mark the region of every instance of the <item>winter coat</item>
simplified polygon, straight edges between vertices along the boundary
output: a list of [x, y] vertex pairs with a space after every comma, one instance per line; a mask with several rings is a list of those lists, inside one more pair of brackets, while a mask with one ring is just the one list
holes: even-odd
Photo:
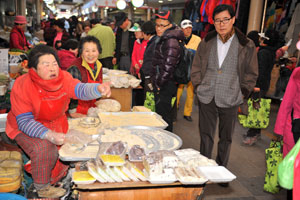
[[144, 76], [150, 76], [152, 69], [152, 62], [155, 50], [156, 44], [156, 40], [159, 39], [158, 36], [154, 35], [149, 41], [147, 44], [146, 50], [145, 50], [144, 54], [144, 58], [142, 66], [140, 70], [143, 72]]
[[71, 62], [72, 64], [76, 59], [75, 55], [71, 51], [63, 49], [64, 50], [60, 50], [58, 51], [58, 55], [60, 62], [60, 68], [63, 70], [67, 70], [67, 68], [71, 66]]
[[[235, 27], [235, 33], [238, 39], [239, 43], [238, 52], [239, 52], [238, 61], [238, 70], [237, 68], [238, 73], [241, 91], [244, 97], [244, 98], [248, 98], [253, 89], [256, 84], [257, 79], [258, 75], [258, 69], [257, 54], [255, 44], [250, 40], [241, 32]], [[212, 45], [214, 43], [213, 39], [217, 37], [217, 31], [213, 31], [208, 33], [204, 40], [201, 41], [199, 45], [193, 61], [191, 73], [191, 80], [195, 89], [199, 86], [204, 78], [208, 64], [209, 56]]]
[[[118, 27], [117, 31], [116, 32], [116, 48], [114, 57], [118, 58], [117, 59], [117, 63], [119, 63], [121, 55], [121, 51], [122, 37], [123, 29]], [[133, 49], [134, 43], [136, 39], [135, 38], [134, 32], [130, 32], [129, 30], [129, 36], [128, 40], [129, 48], [129, 52], [128, 52], [130, 57], [131, 57]]]
[[[143, 40], [137, 39], [134, 44], [131, 60], [131, 64], [135, 72], [135, 74], [138, 74], [142, 65], [144, 57], [144, 53], [146, 49], [147, 45], [147, 44], [149, 40]], [[135, 67], [136, 63], [139, 67], [139, 69], [135, 69]]]
[[27, 51], [29, 47], [29, 43], [28, 43], [24, 34], [24, 31], [20, 29], [15, 26], [11, 31], [10, 36], [10, 49], [18, 49]]
[[266, 93], [268, 90], [270, 85], [271, 75], [272, 70], [275, 63], [276, 52], [276, 48], [267, 46], [262, 46], [261, 48], [260, 46], [258, 53], [257, 52], [258, 61], [259, 75], [257, 80], [256, 87], [259, 87], [263, 93]]
[[289, 80], [285, 93], [278, 112], [274, 130], [275, 133], [283, 136], [283, 154], [285, 157], [287, 153], [292, 149], [295, 144], [292, 131], [291, 130], [292, 127], [291, 112], [293, 108], [293, 118], [300, 118], [300, 68], [295, 68]]
[[160, 88], [166, 83], [171, 80], [172, 82], [173, 80], [173, 73], [177, 64], [179, 63], [180, 59], [180, 49], [179, 40], [183, 41], [185, 37], [184, 38], [184, 34], [180, 28], [175, 25], [174, 24], [171, 28], [167, 29], [161, 37], [156, 46], [153, 60], [153, 64], [151, 74], [152, 83], [158, 88]]

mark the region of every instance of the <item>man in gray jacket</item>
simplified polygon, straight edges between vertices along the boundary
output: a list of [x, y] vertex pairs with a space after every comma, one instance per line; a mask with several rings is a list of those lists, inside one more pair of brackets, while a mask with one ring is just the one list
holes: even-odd
[[[191, 79], [199, 101], [199, 122], [201, 142], [200, 149], [201, 154], [210, 158], [214, 143], [214, 134], [216, 130], [217, 118], [219, 118], [219, 134], [218, 151], [216, 161], [219, 165], [227, 166], [235, 123], [237, 118], [237, 114], [238, 108], [249, 95], [255, 86], [258, 73], [258, 65], [257, 61], [256, 48], [253, 42], [232, 25], [235, 23], [235, 13], [230, 5], [223, 4], [216, 7], [213, 13], [214, 25], [216, 30], [209, 33], [203, 41], [199, 44], [192, 66]], [[228, 186], [228, 184], [224, 184], [221, 186]]]

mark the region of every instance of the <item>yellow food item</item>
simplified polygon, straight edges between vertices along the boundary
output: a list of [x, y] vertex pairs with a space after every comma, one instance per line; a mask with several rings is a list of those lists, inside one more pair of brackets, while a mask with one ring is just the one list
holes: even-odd
[[20, 152], [16, 151], [0, 151], [0, 160], [5, 160], [9, 158], [9, 159], [22, 161], [22, 156]]
[[119, 155], [100, 155], [100, 157], [104, 163], [109, 165], [118, 164], [116, 165], [121, 164], [125, 164], [124, 158], [123, 160]]
[[21, 178], [21, 166], [20, 168], [10, 167], [0, 167], [0, 185], [3, 184], [12, 182], [16, 181], [20, 176]]
[[13, 191], [18, 190], [21, 184], [21, 175], [18, 179], [12, 182], [3, 184], [1, 182], [0, 185], [0, 192], [9, 192]]
[[93, 176], [92, 177], [88, 171], [77, 171], [73, 172], [73, 181], [94, 181], [96, 180]]
[[12, 191], [19, 188], [20, 184], [19, 178], [20, 180], [21, 178], [22, 163], [22, 157], [20, 152], [16, 151], [0, 151], [0, 192], [3, 192]]

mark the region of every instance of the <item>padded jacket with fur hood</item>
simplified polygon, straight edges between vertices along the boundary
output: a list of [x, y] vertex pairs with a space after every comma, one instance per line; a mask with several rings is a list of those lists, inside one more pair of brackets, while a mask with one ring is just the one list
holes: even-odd
[[171, 80], [173, 80], [173, 73], [176, 67], [180, 60], [180, 49], [179, 40], [183, 41], [185, 37], [184, 38], [184, 34], [180, 28], [175, 25], [173, 25], [173, 26], [165, 31], [158, 41], [155, 50], [155, 52], [152, 64], [153, 64], [151, 75], [152, 82], [157, 88], [161, 88], [165, 83]]

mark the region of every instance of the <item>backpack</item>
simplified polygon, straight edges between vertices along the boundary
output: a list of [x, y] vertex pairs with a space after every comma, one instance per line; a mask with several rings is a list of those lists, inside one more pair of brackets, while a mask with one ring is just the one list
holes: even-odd
[[196, 51], [192, 49], [188, 49], [184, 46], [184, 42], [180, 41], [179, 40], [180, 50], [180, 60], [176, 67], [173, 75], [175, 82], [177, 82], [179, 84], [186, 84], [190, 81], [191, 71], [192, 64], [194, 56]]

